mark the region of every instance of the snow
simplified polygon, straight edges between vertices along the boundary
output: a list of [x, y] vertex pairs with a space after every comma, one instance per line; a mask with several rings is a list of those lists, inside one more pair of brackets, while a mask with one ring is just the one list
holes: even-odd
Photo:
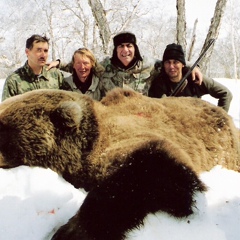
[[194, 213], [194, 214], [185, 219], [180, 220], [172, 217], [164, 213], [158, 213], [155, 215], [149, 215], [145, 220], [146, 227], [143, 228], [139, 231], [132, 232], [131, 235], [136, 234], [136, 238], [132, 237], [131, 240], [137, 239], [146, 240], [150, 239], [153, 240], [166, 239], [173, 240], [204, 240], [235, 240], [239, 239], [240, 233], [240, 191], [239, 187], [240, 181], [240, 173], [225, 169], [220, 166], [217, 166], [209, 172], [205, 172], [201, 174], [201, 178], [208, 187], [208, 191], [204, 194], [198, 194], [195, 198], [197, 202], [197, 208]]
[[[11, 169], [0, 169], [0, 240], [47, 240], [51, 238], [55, 231], [77, 212], [86, 195], [84, 191], [80, 189], [76, 189], [53, 171], [37, 167], [32, 168], [24, 166]], [[176, 219], [163, 212], [148, 215], [144, 221], [144, 226], [139, 229], [131, 231], [128, 235], [128, 240], [157, 240], [161, 239], [168, 240], [203, 240], [239, 240], [240, 232], [240, 173], [225, 169], [220, 166], [216, 166], [211, 171], [202, 173], [200, 176], [202, 180], [208, 187], [208, 191], [204, 193], [199, 193], [195, 196], [196, 204], [193, 215], [183, 219]], [[240, 81], [228, 79], [216, 79], [221, 83], [227, 85], [232, 92], [234, 96], [229, 112], [233, 118], [235, 123], [239, 128], [240, 108], [239, 110], [240, 98], [238, 92], [240, 88]], [[213, 103], [215, 100], [205, 95], [204, 99]], [[0, 80], [0, 97], [4, 80]]]
[[[37, 167], [32, 168], [24, 166], [6, 170], [0, 168], [0, 239], [3, 240], [45, 240], [50, 239], [54, 232], [72, 216], [76, 213], [86, 194], [82, 191], [76, 189], [55, 173], [49, 169], [45, 169]], [[148, 215], [145, 219], [145, 225], [141, 229], [130, 232], [128, 238], [130, 240], [157, 240], [161, 239], [178, 240], [204, 240], [234, 240], [239, 239], [240, 233], [240, 173], [225, 169], [217, 166], [209, 172], [205, 172], [201, 174], [201, 179], [205, 182], [209, 189], [206, 193], [200, 193], [195, 196], [197, 202], [194, 214], [185, 219], [176, 219], [166, 214], [160, 212], [154, 215]]]
[[[240, 80], [232, 79], [221, 78], [217, 78], [213, 80], [215, 80], [224, 85], [230, 90], [233, 96], [233, 98], [228, 113], [233, 119], [235, 124], [239, 129], [240, 127], [240, 93], [239, 95], [240, 87]], [[217, 99], [213, 98], [209, 95], [206, 95], [202, 97], [202, 99], [214, 104], [215, 105], [217, 105]]]

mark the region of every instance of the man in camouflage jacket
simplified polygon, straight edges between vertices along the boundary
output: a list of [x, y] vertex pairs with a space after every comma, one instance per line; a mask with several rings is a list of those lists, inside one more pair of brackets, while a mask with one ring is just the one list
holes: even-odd
[[111, 58], [107, 57], [107, 58], [103, 60], [101, 64], [105, 67], [104, 77], [108, 78], [112, 80], [116, 87], [125, 88], [130, 88], [134, 90], [143, 93], [145, 96], [147, 93], [147, 83], [151, 80], [151, 76], [154, 72], [153, 65], [154, 61], [149, 61], [149, 59], [143, 58], [140, 53], [139, 49], [136, 43], [136, 38], [134, 34], [130, 32], [122, 32], [113, 37], [114, 48], [113, 53]]
[[47, 69], [46, 62], [48, 57], [49, 41], [45, 36], [36, 35], [32, 35], [26, 42], [26, 49], [25, 51], [28, 59], [24, 65], [8, 76], [6, 80], [3, 88], [2, 101], [10, 97], [24, 93], [30, 91], [37, 89], [60, 89], [62, 85], [63, 75], [61, 71], [55, 68], [48, 71]]
[[[111, 58], [107, 57], [107, 58], [103, 60], [101, 64], [105, 67], [104, 77], [110, 79], [117, 87], [124, 88], [130, 88], [145, 95], [148, 95], [148, 90], [151, 83], [158, 73], [158, 67], [159, 60], [156, 61], [152, 59], [143, 58], [140, 53], [139, 49], [136, 42], [136, 37], [133, 33], [129, 32], [122, 32], [114, 36], [113, 41], [114, 46], [113, 53]], [[198, 77], [198, 84], [201, 84], [202, 80], [202, 74], [198, 68], [193, 68], [192, 75], [194, 79]]]

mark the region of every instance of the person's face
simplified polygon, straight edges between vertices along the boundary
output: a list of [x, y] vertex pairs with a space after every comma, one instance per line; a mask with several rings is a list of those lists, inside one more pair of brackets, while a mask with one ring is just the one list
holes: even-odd
[[75, 70], [77, 74], [79, 79], [81, 82], [85, 82], [90, 73], [92, 68], [92, 64], [90, 59], [82, 54], [76, 53], [74, 56], [74, 62], [73, 67]]
[[131, 43], [122, 43], [122, 44], [117, 46], [117, 55], [118, 59], [122, 62], [124, 66], [128, 66], [128, 65], [133, 59], [135, 55], [135, 48], [133, 44]]
[[29, 66], [33, 68], [38, 67], [42, 67], [46, 64], [48, 56], [49, 46], [47, 42], [37, 42], [39, 43], [34, 42], [33, 44], [33, 48], [31, 49], [26, 48], [26, 50], [25, 50], [28, 60], [28, 62]]
[[171, 81], [175, 82], [179, 82], [181, 80], [182, 76], [182, 69], [184, 66], [180, 61], [172, 59], [171, 59], [164, 61], [164, 68], [166, 73], [169, 77]]

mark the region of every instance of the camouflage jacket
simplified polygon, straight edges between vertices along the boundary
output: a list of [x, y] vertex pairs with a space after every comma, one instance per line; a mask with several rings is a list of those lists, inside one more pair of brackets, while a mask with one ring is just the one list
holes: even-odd
[[62, 72], [59, 70], [55, 68], [51, 68], [48, 72], [45, 65], [43, 68], [42, 74], [38, 75], [35, 75], [30, 67], [26, 61], [25, 65], [18, 69], [10, 75], [7, 78], [4, 84], [2, 97], [2, 101], [10, 97], [24, 93], [30, 91], [37, 89], [58, 89], [62, 86], [63, 76]]
[[[99, 77], [94, 74], [93, 73], [92, 82], [92, 83], [88, 89], [85, 93], [85, 94], [89, 96], [93, 99], [99, 101], [106, 95], [107, 91], [108, 91], [114, 88], [116, 86], [108, 79], [104, 79]], [[63, 84], [61, 89], [69, 91], [77, 92], [81, 94], [82, 94], [81, 90], [77, 87], [73, 80], [73, 76], [72, 74], [69, 76], [64, 78]]]
[[142, 93], [147, 96], [149, 82], [151, 82], [151, 76], [154, 68], [153, 67], [153, 63], [150, 63], [149, 60], [144, 58], [143, 61], [137, 61], [135, 65], [130, 68], [125, 70], [111, 64], [111, 61], [109, 57], [105, 58], [101, 64], [105, 67], [104, 78], [110, 79], [114, 83], [116, 87], [125, 88], [130, 88], [134, 90]]

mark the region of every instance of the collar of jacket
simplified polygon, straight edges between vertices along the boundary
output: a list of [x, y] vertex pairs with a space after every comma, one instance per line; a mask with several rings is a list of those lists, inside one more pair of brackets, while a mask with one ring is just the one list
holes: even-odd
[[114, 61], [112, 61], [113, 66], [117, 69], [121, 70], [122, 71], [128, 71], [134, 69], [135, 69], [136, 65], [139, 69], [139, 67], [141, 63], [141, 61], [136, 59], [133, 59], [131, 63], [130, 62], [129, 66], [124, 66], [120, 60], [118, 59]]
[[[34, 73], [28, 64], [28, 61], [26, 61], [23, 67], [20, 72], [21, 75], [24, 76], [28, 76], [25, 79], [30, 82], [35, 82], [37, 79], [37, 75], [35, 74]], [[46, 71], [47, 66], [43, 66], [42, 74], [38, 75], [38, 76], [45, 79], [44, 80], [48, 81], [47, 74], [47, 69]]]
[[90, 91], [95, 92], [95, 91], [97, 88], [99, 84], [99, 78], [95, 75], [93, 75], [92, 79], [92, 83], [89, 88], [88, 91]]
[[[99, 82], [100, 81], [98, 77], [93, 73], [92, 78], [92, 83], [87, 91], [90, 91], [95, 92], [96, 88], [97, 89]], [[65, 77], [65, 81], [71, 86], [72, 89], [78, 90], [76, 89], [80, 90], [76, 85], [73, 80], [73, 74], [71, 75], [66, 78]]]

